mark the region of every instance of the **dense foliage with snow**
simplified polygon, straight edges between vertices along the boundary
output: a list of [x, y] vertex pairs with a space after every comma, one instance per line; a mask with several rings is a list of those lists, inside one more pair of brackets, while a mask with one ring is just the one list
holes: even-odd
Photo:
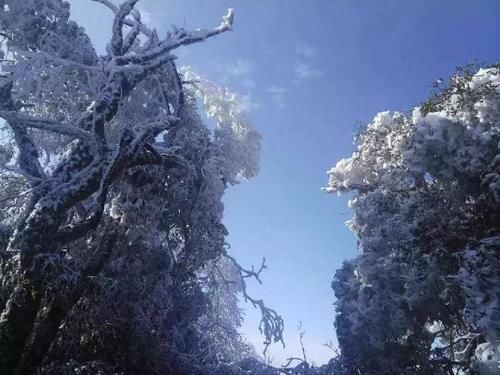
[[[0, 9], [1, 70], [0, 75], [0, 117], [4, 119], [0, 152], [1, 213], [0, 286], [0, 374], [98, 374], [134, 374], [205, 373], [256, 355], [238, 332], [242, 317], [237, 304], [239, 294], [262, 312], [261, 329], [266, 343], [282, 340], [283, 320], [262, 301], [247, 295], [244, 278], [259, 277], [261, 271], [243, 269], [228, 253], [221, 198], [228, 187], [257, 174], [261, 137], [249, 126], [237, 96], [205, 80], [189, 70], [177, 71], [173, 50], [231, 30], [234, 15], [231, 9], [218, 27], [208, 30], [175, 29], [162, 38], [141, 22], [141, 14], [133, 8], [139, 0], [127, 0], [119, 7], [106, 0], [97, 0], [105, 11], [115, 15], [106, 55], [98, 57], [85, 31], [69, 18], [69, 4], [62, 0], [1, 0]], [[198, 111], [201, 106], [215, 121], [215, 129], [204, 124]]]
[[358, 238], [361, 254], [355, 259], [347, 262], [337, 271], [332, 285], [337, 298], [335, 324], [341, 352], [341, 360], [347, 374], [452, 374], [456, 373], [485, 374], [500, 374], [500, 214], [500, 65], [479, 69], [471, 67], [460, 69], [445, 86], [440, 84], [432, 97], [409, 114], [385, 112], [379, 113], [357, 138], [357, 149], [350, 158], [341, 160], [329, 172], [328, 192], [353, 192], [350, 204], [355, 216], [347, 223]]

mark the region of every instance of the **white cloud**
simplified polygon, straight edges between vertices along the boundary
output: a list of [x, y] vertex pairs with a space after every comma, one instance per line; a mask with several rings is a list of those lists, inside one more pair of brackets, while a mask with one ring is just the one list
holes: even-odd
[[254, 100], [251, 94], [245, 94], [243, 95], [239, 95], [239, 99], [242, 111], [249, 112], [257, 109], [260, 107], [260, 104]]
[[310, 79], [314, 79], [319, 78], [323, 76], [323, 71], [320, 69], [313, 66], [309, 63], [301, 60], [297, 60], [296, 62], [295, 69], [295, 77], [297, 81], [301, 81]]
[[296, 46], [296, 51], [297, 57], [296, 59], [294, 72], [295, 76], [295, 83], [299, 83], [306, 80], [319, 78], [323, 75], [323, 71], [317, 67], [314, 61], [318, 54], [318, 50], [314, 47], [310, 45], [304, 44], [300, 44]]
[[272, 86], [268, 88], [268, 91], [273, 94], [277, 94], [282, 95], [286, 92], [286, 89], [282, 87], [274, 86]]
[[243, 78], [241, 81], [241, 83], [244, 87], [248, 89], [252, 89], [256, 87], [256, 84], [254, 80], [250, 78]]
[[248, 60], [243, 60], [241, 59], [234, 62], [228, 63], [223, 66], [225, 73], [238, 78], [247, 77], [254, 71], [254, 63]]
[[286, 93], [286, 89], [282, 87], [274, 86], [270, 86], [267, 90], [270, 94], [273, 100], [278, 107], [281, 108], [285, 107], [286, 103], [286, 99], [285, 95]]
[[222, 63], [220, 62], [212, 64], [212, 69], [216, 72], [219, 77], [219, 82], [229, 85], [233, 87], [236, 83], [242, 87], [247, 91], [251, 92], [256, 87], [256, 83], [253, 77], [253, 73], [255, 65], [252, 61], [248, 60], [240, 59], [233, 62]]
[[312, 46], [303, 44], [299, 44], [296, 48], [296, 51], [298, 55], [309, 59], [315, 57], [317, 54], [317, 49]]
[[256, 87], [256, 83], [252, 77], [255, 65], [251, 60], [239, 59], [235, 61], [224, 63], [216, 63], [213, 67], [214, 71], [218, 73], [219, 77], [219, 81], [232, 87], [234, 87], [236, 83], [243, 88], [246, 93], [238, 95], [242, 105], [242, 109], [248, 112], [256, 109], [260, 107], [259, 103], [255, 101], [252, 95], [252, 91]]

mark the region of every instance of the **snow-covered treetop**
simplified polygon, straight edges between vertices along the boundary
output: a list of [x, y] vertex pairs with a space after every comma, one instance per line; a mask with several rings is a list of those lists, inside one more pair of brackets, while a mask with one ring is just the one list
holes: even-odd
[[[380, 112], [357, 139], [358, 146], [351, 158], [340, 160], [328, 173], [330, 177], [326, 190], [330, 192], [340, 192], [353, 189], [363, 190], [375, 187], [383, 178], [385, 173], [398, 168], [408, 169], [418, 182], [428, 173], [434, 177], [450, 178], [462, 176], [466, 178], [476, 177], [489, 168], [493, 168], [498, 152], [498, 140], [500, 136], [499, 117], [500, 75], [498, 67], [479, 70], [469, 77], [458, 76], [452, 77], [451, 86], [439, 104], [426, 103], [423, 107], [416, 107], [410, 117], [400, 113]], [[491, 185], [492, 192], [497, 192], [498, 187]]]
[[216, 123], [216, 128], [214, 132], [214, 141], [218, 145], [221, 161], [224, 165], [224, 177], [227, 182], [235, 183], [239, 177], [247, 179], [253, 177], [258, 173], [260, 152], [260, 136], [251, 126], [248, 120], [241, 100], [238, 95], [231, 93], [228, 89], [220, 87], [196, 74], [188, 66], [182, 69], [185, 81], [191, 83], [188, 87], [189, 92], [193, 97], [200, 98], [207, 116], [214, 119]]
[[347, 223], [358, 238], [361, 254], [354, 260], [346, 262], [336, 275], [333, 285], [337, 298], [336, 327], [342, 354], [352, 372], [378, 373], [389, 368], [395, 373], [449, 373], [453, 370], [469, 370], [475, 366], [490, 368], [492, 362], [481, 362], [483, 347], [496, 348], [500, 339], [499, 257], [500, 151], [500, 70], [499, 65], [476, 70], [462, 69], [445, 85], [438, 86], [438, 92], [427, 101], [412, 110], [410, 114], [380, 112], [357, 138], [357, 146], [352, 156], [341, 160], [329, 171], [328, 192], [354, 192], [349, 203], [355, 216]]

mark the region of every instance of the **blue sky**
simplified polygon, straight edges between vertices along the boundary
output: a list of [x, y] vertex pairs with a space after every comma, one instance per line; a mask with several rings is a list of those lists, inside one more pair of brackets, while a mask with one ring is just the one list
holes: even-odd
[[[344, 260], [356, 255], [356, 240], [343, 223], [351, 217], [345, 198], [326, 194], [319, 189], [327, 182], [326, 172], [338, 159], [348, 156], [353, 151], [352, 134], [358, 125], [370, 120], [377, 112], [385, 110], [407, 110], [427, 97], [435, 79], [448, 77], [458, 65], [474, 62], [493, 62], [499, 57], [500, 1], [496, 0], [377, 0], [140, 0], [139, 7], [147, 20], [163, 34], [174, 24], [187, 29], [216, 26], [228, 7], [236, 8], [235, 31], [179, 51], [179, 65], [190, 65], [203, 76], [244, 95], [253, 125], [263, 136], [261, 172], [258, 177], [230, 189], [225, 199], [225, 223], [230, 233], [231, 252], [245, 265], [258, 264], [265, 255], [269, 267], [263, 276], [264, 286], [250, 284], [251, 293], [262, 297], [285, 318], [287, 349], [276, 346], [270, 349], [276, 363], [300, 353], [297, 325], [300, 320], [306, 332], [304, 341], [309, 359], [319, 364], [327, 361], [332, 353], [322, 344], [335, 339], [333, 326], [334, 298], [330, 285], [334, 273]], [[110, 37], [111, 14], [103, 7], [88, 0], [71, 0], [74, 19], [84, 26], [101, 51]], [[243, 304], [248, 316], [242, 329], [250, 342], [260, 348], [262, 340], [257, 331], [259, 316], [250, 306]]]

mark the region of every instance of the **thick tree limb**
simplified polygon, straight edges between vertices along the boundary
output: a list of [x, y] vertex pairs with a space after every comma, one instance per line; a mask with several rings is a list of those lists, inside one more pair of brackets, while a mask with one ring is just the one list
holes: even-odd
[[127, 16], [131, 13], [135, 5], [139, 0], [127, 0], [120, 6], [116, 13], [115, 18], [113, 25], [113, 33], [111, 43], [112, 52], [114, 56], [121, 56], [123, 53], [123, 31], [124, 21]]
[[23, 115], [16, 111], [8, 111], [0, 110], [0, 116], [8, 122], [17, 126], [23, 126], [47, 131], [78, 138], [87, 141], [92, 140], [92, 134], [80, 128], [67, 124], [62, 124], [58, 122], [46, 119], [38, 119]]
[[[153, 31], [149, 29], [146, 25], [140, 24], [138, 26], [138, 20], [132, 20], [129, 18], [125, 18], [123, 21], [124, 25], [126, 25], [133, 28], [138, 27], [141, 33], [148, 37], [152, 37]], [[115, 6], [111, 1], [107, 0], [92, 0], [92, 1], [103, 4], [105, 6], [109, 8], [115, 15], [118, 11], [118, 7]]]

